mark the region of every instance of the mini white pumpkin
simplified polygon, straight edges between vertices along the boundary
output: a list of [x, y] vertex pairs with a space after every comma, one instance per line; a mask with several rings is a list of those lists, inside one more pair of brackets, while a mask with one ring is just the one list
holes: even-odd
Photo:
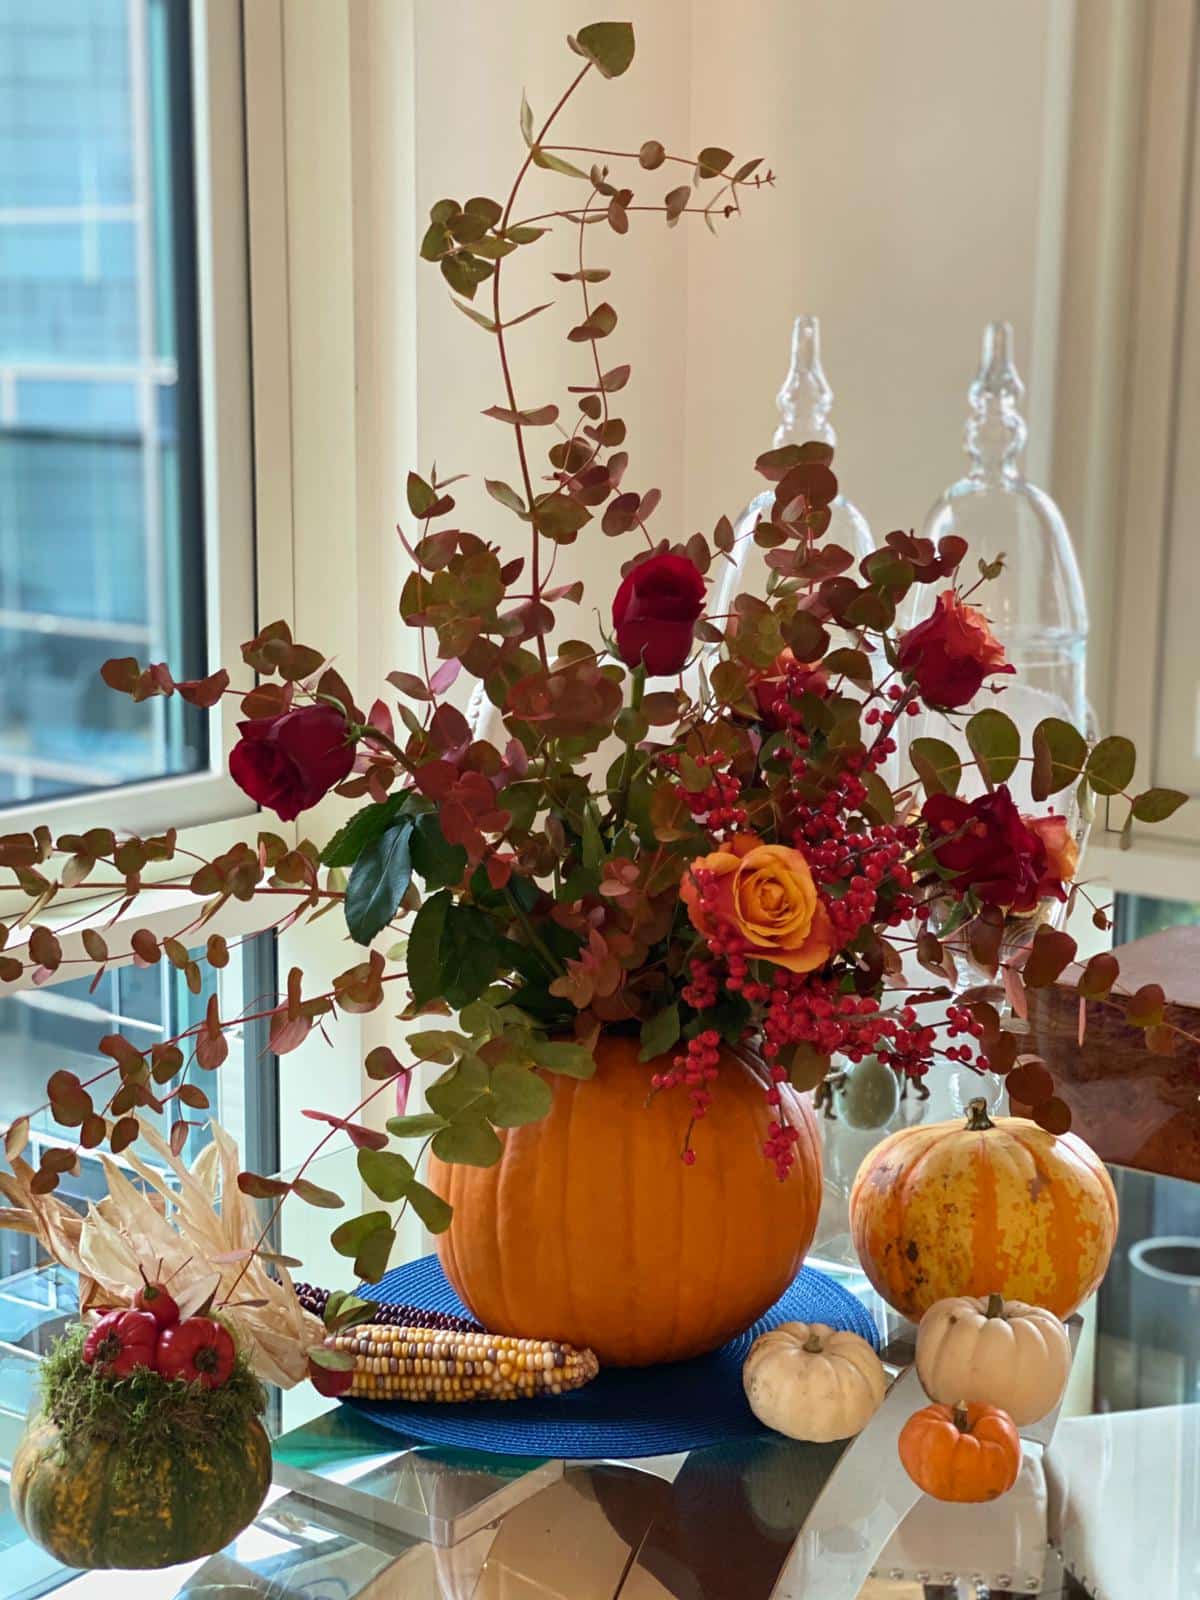
[[1018, 1427], [1028, 1426], [1046, 1416], [1062, 1398], [1073, 1357], [1065, 1325], [1051, 1311], [994, 1294], [984, 1297], [951, 1297], [935, 1303], [920, 1321], [916, 1349], [916, 1365], [921, 1384], [931, 1400], [948, 1405], [970, 1402], [996, 1406], [1008, 1412]]
[[752, 1411], [763, 1424], [793, 1438], [813, 1442], [827, 1442], [847, 1438], [860, 1432], [883, 1402], [887, 1381], [882, 1363], [871, 1345], [859, 1335], [820, 1324], [788, 1322], [760, 1336], [751, 1347], [743, 1366], [743, 1384]]

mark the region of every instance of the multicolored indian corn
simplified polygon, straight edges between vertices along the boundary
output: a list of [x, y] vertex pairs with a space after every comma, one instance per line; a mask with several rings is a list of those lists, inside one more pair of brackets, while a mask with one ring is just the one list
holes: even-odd
[[474, 1400], [505, 1400], [564, 1393], [588, 1383], [600, 1368], [593, 1351], [556, 1342], [416, 1327], [361, 1324], [331, 1336], [325, 1343], [354, 1357], [356, 1366], [348, 1397], [412, 1401], [459, 1402]]

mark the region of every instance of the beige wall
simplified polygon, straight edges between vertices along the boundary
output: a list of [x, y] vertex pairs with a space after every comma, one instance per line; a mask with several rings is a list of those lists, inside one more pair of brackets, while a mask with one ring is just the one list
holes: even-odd
[[[769, 158], [779, 182], [716, 240], [701, 227], [668, 232], [657, 218], [641, 217], [624, 240], [605, 233], [596, 243], [622, 323], [609, 342], [615, 360], [632, 359], [635, 379], [621, 401], [633, 437], [631, 483], [665, 492], [655, 531], [682, 536], [739, 507], [754, 490], [753, 457], [769, 443], [792, 315], [803, 310], [822, 316], [844, 482], [879, 532], [920, 522], [935, 494], [960, 471], [960, 429], [983, 322], [998, 315], [1014, 322], [1034, 427], [1034, 466], [1048, 463], [1059, 271], [1059, 233], [1073, 5], [1067, 0], [849, 0], [625, 0], [638, 34], [638, 61], [622, 81], [588, 84], [564, 119], [565, 140], [636, 145], [649, 136], [687, 153], [708, 142]], [[472, 0], [416, 0], [416, 199], [421, 217], [440, 194], [497, 193], [521, 153], [515, 115], [522, 83], [537, 114], [545, 111], [572, 66], [561, 36], [590, 18], [589, 9], [557, 0], [517, 0], [492, 8]], [[418, 407], [421, 460], [511, 477], [510, 438], [478, 412], [502, 396], [488, 339], [450, 308], [440, 277], [426, 268], [417, 288]], [[561, 340], [575, 313], [568, 286], [554, 286], [561, 304], [514, 337], [522, 401], [557, 400], [579, 354]], [[569, 247], [546, 240], [509, 274], [514, 310], [546, 298], [544, 273]], [[612, 588], [616, 551], [597, 531], [564, 554], [558, 566]], [[497, 507], [476, 499], [481, 529], [519, 539]], [[530, 193], [569, 197], [572, 184], [538, 173]], [[641, 175], [639, 185], [659, 198], [661, 174]]]

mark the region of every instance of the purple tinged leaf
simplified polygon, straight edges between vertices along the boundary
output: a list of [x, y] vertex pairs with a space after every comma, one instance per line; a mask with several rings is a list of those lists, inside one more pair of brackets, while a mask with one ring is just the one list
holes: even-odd
[[429, 689], [434, 694], [444, 693], [456, 680], [461, 670], [461, 663], [459, 659], [453, 658], [444, 662], [436, 669], [429, 682]]

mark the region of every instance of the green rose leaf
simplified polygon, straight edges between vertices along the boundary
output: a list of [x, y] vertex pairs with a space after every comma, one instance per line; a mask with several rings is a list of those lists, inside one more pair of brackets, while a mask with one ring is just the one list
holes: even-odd
[[502, 1061], [492, 1069], [491, 1090], [494, 1104], [490, 1115], [492, 1123], [497, 1127], [514, 1128], [541, 1120], [551, 1109], [553, 1093], [549, 1085], [531, 1068], [514, 1061]]
[[410, 1162], [397, 1152], [363, 1149], [358, 1152], [357, 1162], [359, 1173], [364, 1183], [377, 1198], [388, 1204], [401, 1200], [407, 1194], [414, 1177], [414, 1170]]
[[499, 972], [502, 954], [500, 935], [491, 918], [476, 907], [451, 903], [446, 911], [440, 946], [441, 973], [445, 1000], [458, 1011], [476, 999], [488, 988]]
[[1136, 750], [1131, 741], [1120, 736], [1110, 736], [1100, 741], [1091, 751], [1084, 768], [1089, 785], [1100, 796], [1111, 796], [1122, 792], [1132, 780], [1136, 764]]
[[431, 1233], [438, 1234], [443, 1232], [449, 1227], [452, 1216], [452, 1208], [439, 1196], [426, 1186], [418, 1182], [414, 1182], [409, 1191], [408, 1202], [423, 1224]]
[[436, 813], [429, 813], [416, 818], [411, 839], [411, 849], [413, 869], [428, 890], [459, 884], [466, 870], [467, 856], [464, 847], [446, 842]]
[[1046, 718], [1035, 727], [1032, 740], [1033, 762], [1031, 781], [1031, 791], [1034, 799], [1040, 802], [1074, 783], [1084, 769], [1088, 755], [1087, 742], [1077, 728], [1062, 719]]
[[1148, 823], [1155, 823], [1165, 820], [1175, 813], [1190, 798], [1186, 793], [1168, 788], [1152, 788], [1136, 796], [1132, 804], [1131, 814], [1136, 820]]
[[641, 1030], [639, 1061], [648, 1062], [673, 1048], [680, 1036], [681, 1024], [678, 1005], [671, 1005], [661, 1010], [642, 1024]]
[[352, 867], [364, 849], [383, 835], [402, 812], [409, 796], [397, 793], [381, 803], [373, 803], [357, 811], [331, 838], [321, 852], [321, 861], [327, 868]]
[[568, 44], [573, 51], [591, 61], [605, 78], [614, 78], [626, 73], [634, 58], [635, 42], [633, 27], [629, 22], [596, 22], [581, 28], [576, 36], [568, 36]]
[[913, 767], [921, 781], [927, 796], [942, 793], [953, 794], [957, 791], [962, 775], [961, 762], [955, 750], [947, 742], [934, 738], [917, 738], [912, 741], [909, 753]]
[[413, 827], [411, 819], [405, 819], [394, 825], [363, 849], [354, 865], [347, 888], [344, 904], [347, 927], [357, 943], [367, 945], [386, 926], [395, 914], [409, 886], [412, 874], [410, 843]]
[[443, 985], [442, 976], [441, 941], [447, 914], [453, 902], [448, 890], [442, 890], [425, 901], [416, 914], [409, 934], [407, 973], [413, 1001], [418, 1007], [441, 996]]
[[1000, 783], [1005, 783], [1015, 770], [1020, 756], [1020, 733], [1015, 723], [1004, 713], [994, 708], [988, 708], [977, 713], [968, 720], [965, 731], [968, 744], [979, 763], [980, 770], [989, 789]]
[[454, 1122], [435, 1136], [432, 1143], [433, 1153], [442, 1161], [486, 1168], [495, 1165], [503, 1152], [503, 1145], [490, 1123], [482, 1118], [474, 1120], [465, 1117]]

